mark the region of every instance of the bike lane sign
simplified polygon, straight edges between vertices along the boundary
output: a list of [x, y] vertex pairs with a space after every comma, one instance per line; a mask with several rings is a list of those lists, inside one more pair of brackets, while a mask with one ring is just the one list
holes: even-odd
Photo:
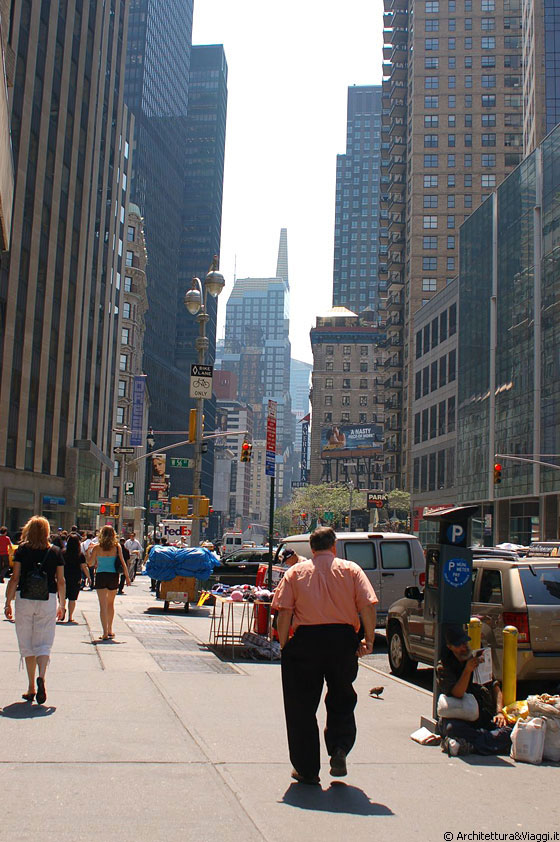
[[191, 364], [190, 389], [190, 397], [195, 398], [210, 399], [212, 395], [213, 366], [209, 365], [195, 364]]

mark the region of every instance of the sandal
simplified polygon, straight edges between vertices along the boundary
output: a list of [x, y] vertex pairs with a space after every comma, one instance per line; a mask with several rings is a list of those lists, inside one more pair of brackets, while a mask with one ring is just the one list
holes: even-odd
[[28, 702], [32, 702], [35, 698], [35, 692], [30, 692], [22, 694], [22, 698], [26, 701]]
[[109, 639], [114, 639], [115, 637], [115, 633], [109, 633], [108, 636]]
[[44, 679], [38, 676], [37, 681], [37, 691], [36, 696], [37, 704], [42, 704], [46, 701], [47, 697], [46, 691], [44, 683]]

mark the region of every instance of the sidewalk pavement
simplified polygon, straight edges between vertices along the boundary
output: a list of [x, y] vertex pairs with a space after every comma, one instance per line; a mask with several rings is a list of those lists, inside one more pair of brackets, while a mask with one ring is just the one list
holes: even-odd
[[[539, 838], [521, 835], [560, 831], [557, 763], [538, 767], [514, 763], [508, 758], [449, 758], [436, 747], [420, 747], [408, 737], [431, 712], [431, 693], [363, 665], [356, 680], [358, 740], [349, 758], [349, 774], [345, 779], [330, 780], [325, 753], [320, 788], [292, 783], [285, 734], [278, 663], [222, 661], [204, 646], [208, 639], [210, 609], [193, 607], [187, 615], [178, 607], [165, 616], [149, 591], [149, 578], [139, 577], [123, 597], [117, 596], [116, 642], [96, 643], [101, 631], [95, 593], [81, 592], [74, 626], [59, 623], [47, 679], [48, 700], [44, 708], [21, 701], [27, 683], [24, 671], [18, 673], [18, 654], [14, 626], [0, 621], [0, 724], [2, 809], [0, 838], [13, 842], [35, 838], [47, 842], [145, 842], [231, 842], [278, 842], [294, 837], [298, 842], [418, 839], [424, 840], [501, 838], [480, 836], [460, 837], [463, 832], [521, 834], [511, 839]], [[370, 686], [386, 686], [380, 700], [369, 696]]]

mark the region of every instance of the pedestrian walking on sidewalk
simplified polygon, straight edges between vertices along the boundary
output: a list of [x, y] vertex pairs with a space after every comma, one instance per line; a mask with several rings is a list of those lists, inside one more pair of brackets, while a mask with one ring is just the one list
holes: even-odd
[[0, 583], [4, 583], [4, 577], [9, 577], [10, 573], [10, 558], [11, 542], [7, 532], [7, 528], [3, 525], [0, 529]]
[[[271, 607], [278, 610], [278, 634], [282, 651], [281, 664], [284, 703], [290, 758], [293, 765], [292, 777], [300, 783], [319, 784], [320, 742], [316, 714], [324, 683], [327, 683], [325, 741], [330, 760], [330, 774], [337, 778], [347, 774], [346, 757], [354, 745], [356, 734], [354, 711], [357, 697], [352, 685], [357, 675], [359, 657], [373, 652], [377, 597], [367, 577], [357, 563], [335, 558], [336, 533], [329, 527], [319, 527], [310, 536], [312, 560], [302, 559], [287, 571], [277, 587]], [[295, 629], [293, 637], [288, 640], [290, 625]], [[364, 638], [360, 637], [360, 616], [364, 630]]]
[[64, 569], [66, 584], [66, 598], [68, 601], [68, 623], [74, 623], [73, 617], [82, 581], [82, 575], [91, 584], [88, 567], [87, 566], [85, 556], [82, 551], [80, 537], [77, 533], [70, 533], [67, 542], [66, 547], [62, 554], [64, 563]]
[[[25, 660], [28, 677], [28, 689], [23, 698], [30, 702], [36, 697], [37, 703], [42, 704], [47, 700], [45, 678], [55, 634], [57, 616], [62, 618], [65, 600], [65, 588], [64, 567], [60, 550], [49, 543], [50, 525], [46, 518], [35, 516], [28, 521], [23, 530], [21, 543], [15, 552], [13, 573], [6, 590], [5, 617], [12, 621], [12, 601], [15, 596], [15, 623], [20, 653]], [[38, 669], [37, 685], [35, 687], [35, 676]]]
[[90, 562], [95, 568], [95, 587], [99, 599], [101, 623], [103, 631], [101, 640], [106, 641], [114, 638], [113, 628], [114, 612], [114, 602], [119, 582], [119, 575], [122, 569], [127, 585], [131, 585], [127, 567], [124, 561], [120, 544], [113, 527], [106, 524], [100, 531], [98, 544], [93, 547], [90, 558]]
[[[129, 578], [130, 576], [130, 553], [125, 544], [125, 539], [121, 538], [119, 542], [121, 547], [123, 558], [129, 572]], [[125, 579], [124, 573], [120, 574], [118, 589], [116, 594], [124, 595], [124, 591]], [[132, 582], [132, 576], [131, 579]]]

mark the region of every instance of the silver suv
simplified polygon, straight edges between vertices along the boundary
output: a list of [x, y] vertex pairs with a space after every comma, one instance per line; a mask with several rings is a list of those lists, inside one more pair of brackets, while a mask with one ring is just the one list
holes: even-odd
[[[474, 557], [473, 566], [471, 616], [477, 616], [482, 622], [482, 642], [492, 648], [494, 674], [500, 679], [502, 674], [503, 630], [506, 625], [514, 625], [518, 630], [518, 680], [560, 680], [560, 565], [558, 559], [546, 560], [539, 558], [503, 558], [495, 557]], [[417, 588], [405, 589], [405, 598], [398, 600], [389, 609], [387, 625], [388, 656], [392, 672], [400, 677], [411, 674], [420, 662], [433, 665], [435, 616], [424, 617], [423, 593]]]

